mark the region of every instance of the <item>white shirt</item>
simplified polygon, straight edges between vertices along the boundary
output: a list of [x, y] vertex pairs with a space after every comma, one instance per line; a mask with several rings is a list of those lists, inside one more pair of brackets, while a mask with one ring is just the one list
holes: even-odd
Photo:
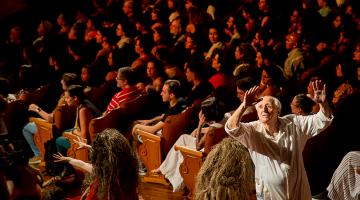
[[333, 117], [328, 118], [320, 111], [316, 114], [307, 116], [293, 115], [287, 115], [283, 117], [279, 117], [279, 133], [274, 137], [266, 133], [264, 126], [259, 120], [247, 123], [239, 123], [239, 127], [230, 130], [228, 127], [228, 121], [225, 125], [225, 129], [228, 134], [236, 139], [249, 149], [250, 155], [255, 166], [255, 175], [257, 198], [267, 200], [267, 199], [276, 200], [311, 200], [311, 195], [310, 188], [304, 166], [303, 162], [302, 151], [308, 139], [316, 135], [330, 125]]

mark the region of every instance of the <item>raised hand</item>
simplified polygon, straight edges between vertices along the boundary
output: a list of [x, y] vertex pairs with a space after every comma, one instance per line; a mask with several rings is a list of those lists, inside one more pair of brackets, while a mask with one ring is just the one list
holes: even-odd
[[61, 154], [62, 153], [56, 153], [58, 154], [53, 154], [53, 158], [57, 159], [56, 160], [56, 161], [53, 162], [68, 162], [73, 158], [69, 157], [66, 157]]
[[37, 112], [39, 107], [35, 104], [30, 104], [28, 110], [30, 111]]
[[244, 100], [245, 106], [251, 106], [254, 101], [255, 101], [255, 99], [259, 86], [255, 86], [251, 88], [245, 92]]
[[87, 148], [91, 148], [91, 146], [83, 142], [81, 138], [79, 137], [76, 138], [78, 139], [73, 139], [74, 143], [78, 144], [78, 148], [77, 149]]
[[314, 94], [312, 98], [315, 103], [324, 103], [326, 100], [326, 84], [323, 84], [321, 80], [317, 80], [311, 83], [313, 88]]

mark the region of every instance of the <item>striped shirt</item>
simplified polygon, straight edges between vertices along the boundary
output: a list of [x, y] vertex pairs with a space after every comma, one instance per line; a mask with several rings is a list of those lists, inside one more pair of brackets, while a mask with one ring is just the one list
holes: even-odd
[[327, 188], [328, 192], [328, 197], [332, 200], [360, 200], [360, 174], [357, 173], [356, 170], [360, 165], [360, 151], [351, 151], [345, 155], [340, 164], [333, 174], [330, 184]]
[[139, 91], [135, 86], [131, 86], [129, 87], [124, 89], [114, 95], [107, 108], [106, 113], [107, 113], [119, 107], [120, 104], [134, 99], [140, 95], [141, 93], [140, 89]]

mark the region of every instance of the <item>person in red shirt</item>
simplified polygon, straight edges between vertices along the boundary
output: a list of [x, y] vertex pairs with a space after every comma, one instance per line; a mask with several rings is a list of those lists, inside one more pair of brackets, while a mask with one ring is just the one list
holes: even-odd
[[117, 87], [121, 88], [121, 91], [115, 94], [111, 100], [109, 104], [105, 113], [108, 113], [113, 110], [119, 107], [121, 103], [124, 103], [128, 101], [132, 100], [141, 95], [141, 91], [137, 89], [136, 85], [136, 81], [135, 72], [129, 67], [121, 67], [123, 68], [119, 68], [118, 73], [116, 79], [117, 83]]

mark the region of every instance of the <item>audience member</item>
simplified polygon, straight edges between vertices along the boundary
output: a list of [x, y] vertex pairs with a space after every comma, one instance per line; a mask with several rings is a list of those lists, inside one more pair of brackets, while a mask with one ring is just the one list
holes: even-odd
[[196, 200], [211, 199], [223, 199], [221, 200], [234, 199], [241, 200], [256, 199], [253, 194], [255, 189], [254, 180], [254, 171], [249, 153], [245, 147], [239, 142], [231, 138], [225, 138], [210, 151], [197, 176], [196, 182], [195, 197]]
[[315, 102], [309, 97], [305, 95], [307, 94], [301, 93], [294, 96], [294, 97], [291, 103], [290, 102], [291, 112], [294, 114], [307, 116], [306, 115], [312, 114], [313, 107], [315, 104]]
[[138, 198], [137, 189], [139, 181], [137, 173], [137, 161], [134, 153], [127, 139], [123, 135], [123, 134], [114, 129], [107, 129], [99, 133], [98, 133], [91, 147], [90, 164], [70, 157], [65, 157], [61, 154], [55, 154], [54, 158], [62, 161], [66, 161], [75, 167], [78, 167], [91, 174], [91, 179], [90, 186], [82, 196], [87, 200], [107, 199], [112, 200], [118, 199], [131, 200], [137, 200]]
[[206, 135], [211, 129], [224, 127], [223, 125], [218, 123], [223, 119], [224, 113], [224, 105], [220, 102], [214, 97], [210, 97], [201, 103], [201, 110], [199, 113], [199, 120], [198, 127], [190, 134], [184, 134], [180, 136], [168, 153], [165, 159], [162, 163], [159, 168], [152, 171], [152, 173], [160, 173], [164, 175], [170, 182], [173, 188], [174, 192], [178, 191], [182, 188], [183, 184], [183, 179], [180, 173], [180, 169], [179, 168], [184, 159], [180, 151], [176, 151], [174, 147], [175, 145], [179, 146], [183, 146], [199, 150], [203, 148], [205, 140]]
[[255, 174], [257, 197], [261, 199], [311, 199], [311, 194], [309, 185], [304, 167], [302, 156], [302, 152], [306, 142], [310, 138], [316, 135], [329, 126], [333, 118], [331, 110], [327, 102], [325, 85], [318, 81], [313, 84], [315, 96], [313, 100], [320, 105], [320, 110], [317, 114], [308, 116], [288, 115], [280, 118], [281, 108], [281, 104], [279, 100], [274, 97], [269, 96], [265, 96], [255, 105], [258, 115], [259, 120], [247, 123], [240, 122], [241, 117], [246, 108], [254, 103], [256, 93], [259, 87], [255, 86], [245, 93], [244, 101], [228, 120], [225, 126], [225, 130], [233, 137], [238, 140], [249, 149], [251, 157], [255, 166]]
[[[77, 108], [76, 115], [75, 126], [70, 132], [75, 135], [82, 139], [86, 139], [90, 142], [89, 125], [91, 119], [95, 118], [101, 115], [101, 112], [88, 100], [86, 98], [83, 87], [79, 85], [71, 85], [66, 89], [64, 97], [66, 102], [68, 106], [74, 106]], [[56, 139], [56, 147], [58, 152], [64, 155], [67, 155], [67, 149], [70, 148], [70, 142], [65, 137], [61, 136]]]
[[133, 132], [137, 129], [139, 129], [150, 133], [155, 134], [163, 128], [166, 118], [171, 115], [175, 115], [178, 114], [184, 110], [186, 106], [185, 101], [181, 98], [182, 96], [182, 89], [179, 81], [175, 80], [167, 80], [164, 84], [161, 94], [163, 102], [169, 102], [169, 109], [163, 114], [152, 119], [148, 120], [139, 120], [140, 123], [135, 125], [133, 128]]
[[[34, 158], [33, 156], [29, 161], [29, 164], [37, 164], [41, 162], [41, 155], [39, 150], [37, 146], [35, 145], [33, 137], [37, 132], [37, 127], [34, 122], [28, 122], [24, 127], [22, 131], [23, 135], [30, 147], [34, 154]], [[73, 73], [64, 73], [64, 74], [61, 80], [62, 90], [63, 88], [64, 93], [70, 85], [77, 84], [75, 83], [79, 82], [77, 75]], [[34, 104], [30, 104], [29, 107], [29, 111], [31, 111], [35, 112], [42, 118], [48, 122], [51, 123], [53, 122], [53, 112], [49, 113], [41, 109], [38, 105]], [[65, 97], [63, 93], [58, 101], [58, 102], [57, 106], [61, 106], [66, 104]]]
[[134, 85], [136, 84], [136, 79], [134, 71], [129, 67], [121, 67], [123, 68], [119, 68], [118, 73], [116, 78], [117, 84], [117, 85], [121, 90], [121, 91], [115, 94], [111, 100], [109, 104], [105, 113], [108, 113], [113, 110], [119, 107], [121, 103], [124, 103], [136, 98], [137, 97], [141, 94], [141, 91], [137, 89], [138, 88]]

